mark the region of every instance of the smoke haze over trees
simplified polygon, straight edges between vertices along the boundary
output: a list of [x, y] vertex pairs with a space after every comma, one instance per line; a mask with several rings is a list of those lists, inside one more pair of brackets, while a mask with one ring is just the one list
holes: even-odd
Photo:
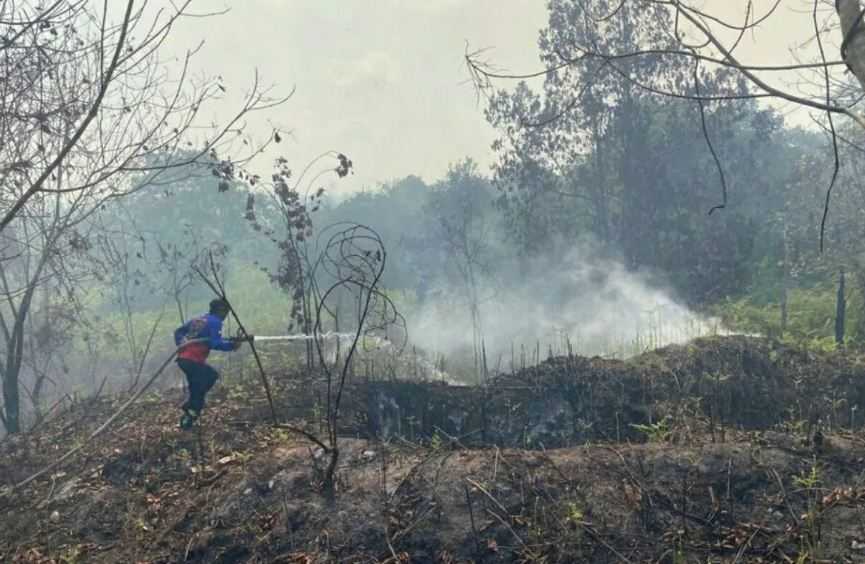
[[[480, 109], [495, 133], [489, 170], [467, 157], [454, 161], [438, 181], [409, 175], [350, 193], [324, 191], [320, 203], [307, 209], [314, 230], [345, 220], [371, 226], [380, 234], [390, 256], [381, 282], [406, 318], [410, 341], [426, 354], [472, 365], [464, 374], [477, 374], [483, 361], [505, 367], [523, 349], [546, 351], [571, 346], [588, 353], [626, 354], [711, 331], [743, 331], [820, 344], [831, 338], [838, 272], [843, 268], [849, 277], [846, 340], [852, 344], [865, 337], [865, 285], [858, 172], [864, 161], [855, 120], [838, 125], [840, 163], [824, 253], [819, 252], [821, 206], [834, 159], [825, 130], [792, 125], [776, 109], [753, 98], [755, 84], [731, 66], [702, 64], [685, 57], [640, 56], [567, 65], [525, 82], [508, 82], [483, 89]], [[60, 91], [47, 86], [40, 102], [9, 94], [4, 128], [21, 143], [4, 146], [7, 192], [2, 290], [4, 297], [4, 397], [20, 397], [31, 411], [73, 390], [134, 387], [141, 373], [165, 347], [164, 332], [202, 307], [210, 295], [190, 269], [210, 251], [218, 254], [228, 282], [259, 332], [285, 333], [292, 324], [292, 309], [271, 279], [281, 257], [264, 233], [285, 223], [285, 217], [266, 185], [274, 169], [266, 160], [248, 160], [266, 144], [278, 151], [292, 134], [280, 129], [259, 143], [241, 131], [235, 115], [201, 138], [193, 114], [226, 89], [220, 78], [173, 88], [175, 106], [157, 105], [161, 76], [142, 83], [121, 78], [151, 60], [120, 57], [115, 75], [103, 70], [110, 105], [100, 99], [100, 88], [77, 79], [88, 69], [57, 58], [48, 71], [26, 56], [31, 45], [83, 38], [82, 57], [100, 52], [85, 27], [68, 26], [55, 35], [48, 26], [39, 34], [15, 37], [28, 42], [12, 65], [34, 65], [31, 79], [73, 80], [81, 92], [64, 90], [97, 108], [97, 130], [81, 120], [85, 107], [66, 108]], [[668, 32], [676, 15], [658, 5], [637, 16], [627, 4], [601, 27], [580, 18], [580, 2], [555, 1], [538, 44], [542, 66], [580, 55], [566, 51], [574, 45], [591, 46], [597, 53], [626, 53], [650, 44], [659, 49], [682, 50]], [[322, 162], [301, 175], [308, 163], [284, 160], [289, 183], [303, 177], [302, 194], [333, 185], [319, 174], [333, 169]], [[275, 104], [255, 84], [238, 117]], [[113, 12], [107, 23], [116, 46], [122, 42], [123, 12]], [[116, 108], [112, 103], [137, 91], [138, 105]], [[35, 111], [33, 120], [20, 118], [20, 107]], [[138, 115], [133, 129], [116, 120]], [[252, 200], [258, 230], [247, 218]], [[137, 143], [119, 144], [121, 130]], [[56, 15], [72, 23], [77, 11]], [[146, 12], [132, 11], [130, 21], [146, 17]], [[658, 95], [658, 87], [682, 96]], [[65, 186], [60, 193], [42, 182]], [[159, 125], [169, 115], [178, 123]]]
[[64, 562], [708, 562], [861, 562], [865, 427], [865, 0], [355, 0], [331, 3], [296, 0], [0, 0], [0, 561], [33, 564]]

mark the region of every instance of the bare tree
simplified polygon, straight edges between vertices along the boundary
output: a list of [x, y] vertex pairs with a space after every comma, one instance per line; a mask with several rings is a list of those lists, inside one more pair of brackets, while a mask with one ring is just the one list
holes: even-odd
[[491, 196], [486, 187], [485, 181], [477, 173], [476, 166], [471, 160], [450, 169], [445, 180], [430, 197], [430, 201], [425, 210], [435, 223], [438, 234], [445, 246], [447, 257], [446, 264], [455, 270], [468, 307], [472, 326], [474, 367], [476, 376], [480, 377], [483, 372], [484, 333], [481, 312], [481, 303], [487, 299], [482, 289], [483, 277], [490, 272], [490, 231], [485, 212], [490, 204]]
[[156, 241], [160, 257], [161, 268], [166, 275], [164, 288], [171, 296], [177, 309], [179, 323], [185, 323], [187, 315], [186, 305], [184, 298], [186, 291], [192, 287], [195, 280], [195, 274], [192, 267], [203, 259], [202, 246], [197, 234], [187, 226], [183, 229], [185, 237], [182, 242], [168, 242]]
[[[127, 348], [132, 389], [137, 385], [153, 347], [153, 341], [166, 313], [166, 306], [173, 300], [181, 325], [185, 320], [184, 298], [196, 279], [195, 269], [202, 263], [208, 251], [222, 255], [225, 251], [224, 245], [215, 244], [207, 246], [202, 242], [198, 233], [188, 225], [180, 227], [180, 240], [166, 241], [166, 234], [143, 228], [128, 207], [122, 203], [107, 208], [109, 213], [101, 214], [92, 221], [94, 248], [89, 254], [97, 278], [109, 304], [122, 321], [121, 337]], [[138, 315], [148, 304], [159, 308], [160, 313], [144, 328]], [[165, 296], [154, 303], [154, 296]]]
[[[223, 123], [204, 127], [199, 118], [202, 108], [220, 98], [226, 87], [220, 78], [190, 79], [190, 64], [196, 51], [190, 51], [174, 70], [158, 56], [178, 20], [199, 15], [190, 11], [191, 0], [160, 9], [147, 0], [97, 3], [87, 0], [55, 0], [47, 4], [26, 0], [0, 0], [0, 304], [0, 372], [4, 403], [0, 419], [10, 434], [21, 429], [20, 376], [25, 359], [28, 320], [39, 292], [54, 292], [52, 300], [74, 302], [77, 281], [92, 274], [76, 268], [75, 254], [89, 249], [89, 220], [111, 200], [158, 185], [168, 172], [182, 167], [208, 170], [216, 177], [220, 189], [226, 189], [239, 166], [263, 150], [273, 138], [256, 145], [243, 135], [243, 116], [281, 104], [287, 98], [272, 98], [259, 84], [257, 75], [239, 109]], [[220, 153], [235, 153], [238, 146], [243, 151], [228, 159]]]
[[0, 419], [8, 432], [13, 433], [20, 431], [20, 394], [19, 381], [26, 348], [28, 321], [34, 302], [40, 291], [53, 292], [57, 303], [65, 300], [69, 306], [76, 300], [73, 290], [82, 275], [73, 264], [72, 258], [87, 242], [73, 231], [80, 213], [88, 207], [87, 193], [82, 192], [68, 196], [57, 193], [40, 194], [28, 204], [27, 213], [17, 216], [11, 226], [0, 233], [0, 330], [0, 379], [2, 379], [4, 404]]
[[[99, 11], [90, 0], [56, 0], [46, 8], [27, 0], [6, 0], [0, 3], [0, 183], [4, 188], [0, 201], [0, 230], [4, 230], [38, 193], [53, 192], [68, 194], [85, 191], [104, 199], [117, 197], [153, 182], [168, 169], [214, 160], [216, 176], [230, 178], [234, 171], [235, 161], [213, 159], [219, 149], [226, 146], [228, 133], [238, 133], [243, 115], [271, 107], [285, 100], [269, 98], [256, 78], [242, 106], [225, 123], [210, 127], [203, 139], [190, 139], [191, 128], [201, 126], [197, 117], [205, 105], [219, 98], [226, 88], [220, 78], [190, 79], [190, 63], [197, 50], [188, 52], [176, 70], [160, 61], [159, 52], [178, 20], [193, 16], [190, 0], [157, 10], [149, 1], [103, 2]], [[190, 156], [167, 164], [153, 157], [197, 146]], [[129, 185], [121, 175], [131, 172], [148, 175], [147, 181]], [[65, 169], [64, 182], [59, 186], [54, 182], [62, 165]]]
[[87, 320], [83, 319], [77, 306], [70, 307], [66, 304], [52, 303], [48, 292], [41, 292], [38, 307], [33, 307], [28, 321], [22, 370], [24, 374], [21, 385], [33, 414], [34, 423], [38, 423], [45, 414], [44, 407], [47, 401], [59, 400], [68, 387], [58, 376], [65, 377], [71, 371], [68, 364], [71, 347], [70, 333], [77, 329], [87, 327]]
[[[758, 65], [745, 60], [740, 56], [743, 37], [749, 32], [777, 21], [783, 1], [773, 0], [764, 12], [757, 13], [753, 0], [742, 1], [742, 19], [737, 21], [726, 20], [700, 2], [689, 0], [552, 0], [549, 8], [571, 25], [566, 46], [556, 50], [555, 55], [544, 59], [545, 69], [525, 74], [511, 74], [496, 71], [490, 63], [482, 58], [482, 51], [466, 52], [467, 67], [480, 93], [489, 93], [497, 80], [520, 80], [544, 76], [548, 82], [568, 73], [582, 72], [589, 80], [570, 104], [547, 119], [554, 120], [564, 113], [579, 111], [582, 96], [591, 90], [591, 85], [612, 77], [630, 82], [634, 89], [696, 103], [700, 109], [706, 143], [717, 163], [722, 194], [721, 201], [710, 212], [727, 204], [727, 189], [722, 164], [719, 160], [706, 125], [705, 112], [711, 104], [738, 99], [778, 99], [825, 114], [826, 128], [832, 138], [835, 164], [826, 193], [820, 233], [821, 249], [831, 194], [838, 173], [838, 153], [834, 116], [847, 117], [865, 129], [865, 117], [857, 106], [865, 94], [865, 12], [859, 0], [807, 0], [810, 9], [799, 17], [809, 18], [814, 31], [811, 53], [800, 48], [793, 63], [778, 65]], [[609, 29], [630, 26], [637, 33], [642, 23], [651, 19], [667, 23], [656, 28], [662, 32], [645, 36], [636, 45], [608, 46], [598, 39]], [[750, 88], [745, 92], [715, 94], [702, 92], [703, 70], [728, 69]], [[685, 63], [693, 66], [691, 84], [667, 81], [657, 68]], [[803, 79], [796, 89], [779, 83], [782, 77], [797, 72]], [[828, 56], [828, 46], [833, 42], [840, 49], [837, 57]], [[855, 85], [844, 75], [849, 71], [855, 78]], [[549, 44], [551, 40], [549, 33], [540, 40]]]
[[[338, 441], [341, 407], [346, 385], [351, 374], [352, 360], [367, 337], [380, 336], [392, 325], [402, 329], [402, 337], [406, 337], [404, 321], [391, 300], [379, 285], [386, 265], [387, 254], [383, 241], [373, 229], [356, 223], [339, 223], [322, 230], [326, 241], [314, 265], [313, 276], [323, 281], [322, 290], [317, 296], [313, 333], [315, 346], [326, 381], [326, 399], [327, 437], [324, 441], [304, 433], [323, 449], [327, 457], [327, 464], [322, 473], [322, 484], [325, 494], [332, 498], [336, 487], [335, 475], [340, 454]], [[344, 357], [332, 365], [325, 358], [324, 348], [323, 321], [326, 317], [324, 312], [333, 308], [330, 302], [336, 300], [341, 293], [347, 293], [353, 301], [355, 326], [353, 337]]]
[[158, 295], [162, 290], [155, 275], [156, 268], [150, 260], [150, 247], [156, 247], [156, 242], [148, 239], [131, 218], [118, 229], [104, 228], [92, 238], [96, 240], [94, 261], [99, 272], [95, 274], [104, 285], [109, 298], [108, 302], [114, 306], [117, 313], [122, 319], [122, 338], [125, 343], [128, 356], [129, 387], [134, 390], [137, 386], [152, 348], [156, 333], [165, 314], [166, 301], [161, 304], [160, 312], [147, 328], [140, 328], [136, 318], [138, 298], [143, 295]]

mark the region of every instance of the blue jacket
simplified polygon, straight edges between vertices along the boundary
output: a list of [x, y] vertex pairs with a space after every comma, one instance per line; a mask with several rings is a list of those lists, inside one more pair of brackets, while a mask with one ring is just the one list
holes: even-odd
[[204, 339], [208, 340], [198, 343], [193, 343], [183, 348], [178, 354], [178, 358], [189, 360], [204, 364], [211, 349], [226, 351], [235, 350], [235, 344], [231, 341], [223, 339], [221, 333], [223, 322], [218, 316], [209, 313], [190, 320], [174, 332], [175, 343], [178, 347], [189, 340]]

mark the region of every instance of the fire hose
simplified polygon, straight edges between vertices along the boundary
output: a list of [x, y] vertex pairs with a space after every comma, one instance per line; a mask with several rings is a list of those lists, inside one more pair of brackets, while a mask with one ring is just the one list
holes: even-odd
[[[46, 467], [11, 487], [12, 491], [19, 489], [59, 466], [82, 449], [103, 432], [149, 389], [184, 347], [194, 343], [208, 342], [209, 339], [193, 339], [183, 343], [172, 352], [140, 389], [136, 392], [113, 413], [106, 421], [95, 430], [81, 443], [68, 451]], [[341, 339], [348, 338], [354, 338], [354, 334], [328, 332], [320, 335], [307, 335], [303, 334], [268, 336], [249, 336], [232, 340], [239, 341], [270, 342], [277, 341], [304, 341], [318, 338], [325, 339], [336, 337]]]

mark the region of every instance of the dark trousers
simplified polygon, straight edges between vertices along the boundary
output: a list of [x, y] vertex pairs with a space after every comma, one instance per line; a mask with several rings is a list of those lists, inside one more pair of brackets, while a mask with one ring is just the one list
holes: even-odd
[[190, 409], [200, 413], [204, 406], [206, 394], [213, 386], [218, 378], [218, 373], [211, 366], [184, 359], [178, 359], [177, 363], [186, 376], [189, 389], [189, 397], [182, 407], [185, 410]]

